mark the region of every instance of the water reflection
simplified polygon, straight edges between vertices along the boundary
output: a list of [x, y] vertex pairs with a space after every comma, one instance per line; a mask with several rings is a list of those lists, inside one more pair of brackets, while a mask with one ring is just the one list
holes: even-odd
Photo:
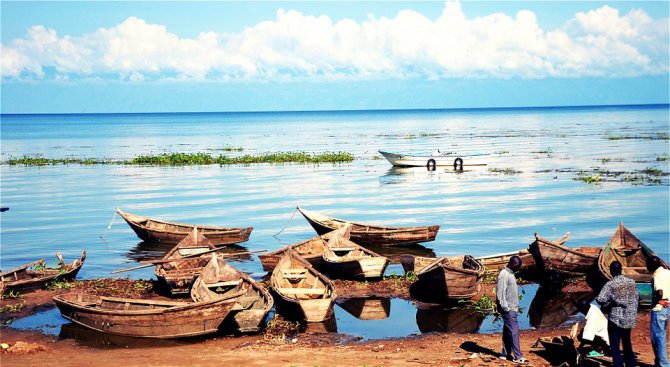
[[[154, 242], [141, 241], [134, 247], [130, 249], [126, 255], [127, 258], [138, 262], [143, 261], [154, 260], [162, 258], [167, 251], [171, 250], [174, 246], [173, 244], [169, 244]], [[244, 246], [237, 244], [230, 244], [232, 245], [221, 246], [218, 253], [227, 254], [232, 254], [242, 252], [248, 252], [248, 249]], [[227, 261], [252, 261], [252, 255], [247, 253], [247, 254], [236, 255], [227, 257]]]
[[74, 339], [80, 345], [99, 348], [135, 348], [158, 347], [165, 347], [188, 344], [193, 344], [202, 340], [200, 338], [178, 339], [180, 340], [166, 339], [144, 338], [138, 338], [109, 334], [96, 331], [74, 323], [67, 323], [62, 325], [58, 336], [62, 339]]
[[417, 303], [416, 322], [419, 329], [422, 333], [434, 332], [449, 333], [477, 333], [485, 318], [483, 314], [475, 310], [462, 307], [448, 306], [425, 306], [427, 304]]
[[304, 330], [300, 330], [304, 333], [309, 334], [332, 333], [338, 333], [336, 318], [334, 316], [327, 319], [322, 322], [304, 322], [300, 324], [304, 327]]
[[337, 304], [343, 309], [358, 319], [363, 320], [380, 320], [388, 318], [390, 313], [391, 303], [390, 298], [374, 297], [369, 298], [360, 298], [338, 299]]
[[437, 167], [435, 170], [424, 167], [400, 167], [392, 166], [385, 174], [379, 177], [379, 183], [382, 185], [389, 185], [411, 183], [422, 183], [442, 181], [453, 181], [458, 179], [458, 175], [476, 172], [486, 172], [486, 166], [464, 167], [464, 171], [460, 171], [455, 170], [451, 167]]
[[581, 290], [572, 292], [571, 285], [562, 288], [554, 286], [544, 285], [539, 287], [536, 294], [531, 303], [528, 313], [530, 325], [538, 329], [547, 328], [554, 328], [562, 325], [578, 312], [576, 304], [581, 298], [591, 302], [595, 297], [592, 291]]

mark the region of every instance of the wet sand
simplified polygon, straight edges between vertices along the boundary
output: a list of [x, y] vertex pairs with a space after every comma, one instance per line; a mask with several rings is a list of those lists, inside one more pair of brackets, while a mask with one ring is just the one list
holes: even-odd
[[[515, 365], [496, 359], [501, 343], [501, 334], [447, 334], [429, 333], [417, 337], [359, 342], [339, 334], [325, 333], [318, 330], [283, 338], [268, 332], [255, 335], [232, 337], [215, 337], [193, 342], [178, 341], [139, 348], [112, 348], [90, 347], [71, 339], [63, 339], [33, 331], [21, 331], [4, 326], [0, 330], [0, 342], [9, 344], [10, 348], [0, 353], [0, 359], [3, 366], [201, 366], [215, 365], [246, 366], [494, 366]], [[532, 366], [559, 365], [562, 361], [560, 356], [550, 356], [543, 352], [543, 347], [531, 348], [539, 337], [554, 337], [568, 334], [569, 330], [560, 328], [521, 331], [521, 349]], [[337, 282], [338, 293], [351, 297], [367, 295], [387, 295], [407, 297], [409, 289], [409, 282], [387, 281], [376, 283]], [[67, 291], [39, 291], [25, 294], [21, 300], [0, 300], [0, 307], [23, 302], [26, 307], [16, 313], [3, 312], [3, 317], [23, 317], [53, 306], [51, 296]], [[640, 366], [654, 365], [649, 335], [649, 310], [641, 310], [638, 316], [638, 325], [633, 331], [633, 344]], [[484, 284], [481, 294], [490, 293], [493, 284]], [[149, 295], [147, 291], [136, 296], [143, 297]], [[103, 334], [91, 333], [91, 339]], [[605, 361], [602, 365], [612, 365]]]

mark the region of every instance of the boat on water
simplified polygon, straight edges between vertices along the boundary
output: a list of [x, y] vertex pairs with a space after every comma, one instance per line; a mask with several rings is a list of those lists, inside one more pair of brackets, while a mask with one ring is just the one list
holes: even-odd
[[345, 225], [335, 230], [329, 232], [297, 243], [286, 246], [272, 252], [258, 256], [265, 271], [272, 271], [283, 256], [290, 250], [296, 253], [307, 261], [313, 265], [318, 266], [322, 259], [323, 251], [326, 245], [326, 241], [336, 235], [342, 236], [347, 239], [350, 238], [350, 230], [351, 226]]
[[423, 288], [429, 288], [434, 292], [438, 290], [446, 299], [470, 299], [479, 292], [483, 275], [485, 270], [482, 264], [473, 257], [469, 255], [464, 256], [446, 257], [441, 257], [436, 259], [424, 266], [426, 259], [415, 259], [415, 269], [417, 269], [417, 264], [421, 264], [421, 270], [415, 271], [419, 280], [418, 283], [423, 285]]
[[200, 274], [203, 268], [210, 261], [210, 257], [205, 255], [197, 256], [200, 253], [207, 252], [218, 249], [196, 228], [192, 232], [163, 256], [162, 262], [156, 264], [154, 272], [159, 282], [167, 287], [172, 295], [183, 294], [188, 294], [194, 281]]
[[[651, 296], [652, 292], [651, 285], [652, 274], [646, 268], [646, 260], [650, 257], [655, 255], [654, 251], [646, 245], [627, 228], [620, 221], [619, 225], [607, 243], [597, 259], [598, 268], [603, 277], [607, 280], [613, 279], [608, 266], [615, 261], [619, 261], [622, 265], [622, 274], [632, 279], [637, 283], [641, 304], [651, 304]], [[667, 269], [670, 268], [665, 261], [661, 259], [662, 266]]]
[[571, 233], [567, 232], [562, 238], [556, 241], [551, 241], [541, 237], [535, 232], [535, 241], [529, 245], [529, 251], [535, 260], [538, 270], [546, 276], [550, 276], [554, 274], [567, 277], [583, 276], [595, 269], [598, 257], [602, 249], [599, 247], [587, 247], [569, 248], [563, 245], [568, 239]]
[[312, 267], [312, 265], [291, 249], [288, 249], [273, 270], [271, 278], [272, 290], [276, 296], [277, 306], [285, 314], [300, 315], [306, 322], [321, 322], [333, 316], [333, 306], [337, 295], [333, 283], [325, 276]]
[[297, 209], [305, 218], [319, 235], [323, 235], [348, 224], [351, 225], [350, 236], [351, 240], [360, 245], [402, 245], [433, 241], [437, 235], [440, 227], [436, 225], [412, 227], [389, 227], [350, 221], [339, 219], [322, 214], [306, 210], [298, 206]]
[[263, 327], [266, 316], [274, 305], [274, 301], [269, 291], [249, 276], [234, 267], [223, 260], [223, 256], [213, 254], [208, 263], [202, 270], [200, 275], [195, 281], [191, 289], [191, 298], [197, 302], [208, 302], [219, 299], [229, 299], [235, 302], [228, 317], [221, 329], [227, 330], [231, 329], [241, 332], [257, 332]]
[[0, 296], [6, 292], [33, 290], [39, 288], [46, 282], [56, 280], [70, 280], [75, 278], [83, 265], [86, 258], [86, 251], [83, 251], [78, 259], [74, 260], [70, 265], [65, 263], [60, 252], [56, 253], [59, 263], [58, 267], [48, 267], [44, 258], [7, 271], [0, 273]]
[[535, 262], [532, 255], [527, 249], [521, 249], [521, 250], [505, 253], [482, 256], [476, 258], [488, 271], [498, 271], [504, 269], [512, 256], [518, 256], [522, 262], [519, 272], [526, 272], [534, 270], [535, 266]]
[[381, 278], [386, 268], [389, 263], [389, 259], [363, 247], [342, 236], [335, 235], [328, 240], [322, 256], [322, 266], [326, 273], [333, 277], [344, 278]]
[[175, 244], [179, 243], [183, 238], [191, 233], [196, 226], [214, 245], [220, 245], [238, 243], [248, 241], [250, 235], [254, 227], [240, 228], [230, 228], [179, 223], [160, 220], [124, 212], [117, 208], [116, 211], [128, 224], [141, 240], [148, 241]]
[[395, 166], [404, 166], [433, 168], [437, 166], [452, 166], [456, 169], [462, 169], [467, 166], [483, 166], [487, 165], [487, 161], [488, 153], [476, 153], [460, 154], [453, 152], [441, 152], [437, 151], [431, 154], [418, 154], [396, 153], [379, 150], [378, 152], [388, 161]]
[[63, 317], [75, 323], [100, 332], [125, 336], [149, 338], [179, 338], [210, 334], [218, 331], [219, 327], [235, 304], [235, 297], [240, 295], [231, 294], [226, 298], [220, 298], [204, 302], [180, 302], [157, 300], [134, 299], [99, 296], [81, 293], [70, 293], [62, 295], [58, 295], [53, 298]]

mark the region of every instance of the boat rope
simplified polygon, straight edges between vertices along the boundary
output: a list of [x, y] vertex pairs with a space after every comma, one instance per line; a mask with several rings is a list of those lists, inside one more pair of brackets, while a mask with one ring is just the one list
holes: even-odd
[[117, 213], [116, 209], [110, 223], [109, 224], [100, 236], [100, 238], [104, 240], [104, 238], [107, 234], [108, 232], [111, 228], [114, 223]]
[[296, 207], [293, 212], [291, 216], [291, 217], [288, 222], [280, 231], [272, 236], [278, 239], [278, 237], [276, 237], [286, 229], [293, 219], [295, 215], [298, 210], [297, 207]]

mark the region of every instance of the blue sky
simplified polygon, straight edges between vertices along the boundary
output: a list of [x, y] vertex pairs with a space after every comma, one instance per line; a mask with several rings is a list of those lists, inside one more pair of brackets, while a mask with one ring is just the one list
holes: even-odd
[[313, 110], [494, 107], [669, 103], [668, 2], [533, 1], [393, 2], [378, 1], [226, 2], [127, 1], [49, 2], [1, 1], [1, 103], [2, 113], [48, 113]]

